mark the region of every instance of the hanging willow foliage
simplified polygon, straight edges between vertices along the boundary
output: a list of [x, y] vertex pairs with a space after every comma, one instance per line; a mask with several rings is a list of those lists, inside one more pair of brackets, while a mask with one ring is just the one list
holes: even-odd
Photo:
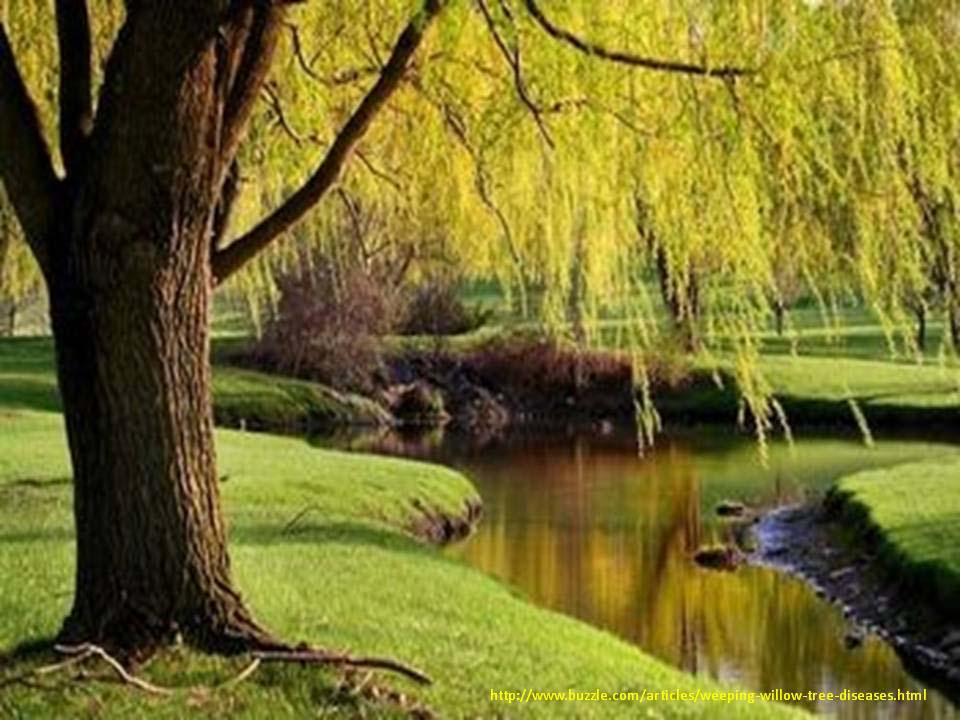
[[[659, 340], [646, 287], [659, 261], [666, 264], [673, 292], [684, 297], [693, 282], [704, 304], [705, 349], [732, 351], [737, 382], [761, 439], [781, 415], [758, 368], [760, 334], [789, 283], [800, 282], [819, 299], [828, 325], [840, 300], [857, 296], [878, 312], [895, 352], [917, 352], [912, 334], [905, 331], [908, 306], [939, 291], [955, 324], [960, 307], [957, 208], [960, 125], [960, 4], [938, 0], [745, 0], [717, 2], [463, 0], [451, 3], [407, 74], [406, 81], [360, 146], [337, 189], [292, 236], [231, 282], [253, 299], [270, 299], [275, 268], [302, 261], [305, 245], [342, 246], [357, 207], [374, 216], [385, 253], [415, 252], [456, 264], [465, 274], [499, 278], [524, 309], [529, 291], [538, 291], [537, 311], [550, 327], [564, 333], [574, 311], [580, 341], [591, 342], [604, 317], [628, 318], [622, 345], [639, 356]], [[378, 74], [399, 30], [419, 7], [415, 0], [333, 0], [291, 8], [280, 55], [240, 160], [243, 193], [232, 223], [241, 232], [302, 183]], [[54, 56], [49, 2], [8, 2], [2, 8], [35, 95], [52, 105], [56, 84]], [[121, 2], [93, 0], [101, 58], [123, 19]], [[657, 419], [646, 407], [641, 424], [652, 433]], [[634, 61], [639, 57], [671, 60], [661, 68]]]

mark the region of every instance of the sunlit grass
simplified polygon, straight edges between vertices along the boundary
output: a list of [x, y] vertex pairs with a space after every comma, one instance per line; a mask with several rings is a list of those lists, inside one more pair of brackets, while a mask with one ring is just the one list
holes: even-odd
[[877, 542], [882, 555], [892, 569], [942, 604], [949, 611], [954, 611], [960, 602], [960, 460], [940, 458], [936, 461], [912, 463], [882, 470], [866, 471], [843, 479], [838, 485], [838, 490], [845, 501], [845, 510], [857, 523], [860, 530], [867, 533]]

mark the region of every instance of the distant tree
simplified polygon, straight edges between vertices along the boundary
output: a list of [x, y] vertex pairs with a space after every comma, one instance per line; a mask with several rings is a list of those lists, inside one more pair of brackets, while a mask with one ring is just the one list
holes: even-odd
[[638, 196], [635, 200], [636, 208], [636, 224], [643, 251], [651, 255], [662, 303], [668, 314], [674, 335], [682, 349], [690, 353], [696, 353], [701, 347], [703, 304], [701, 292], [702, 277], [706, 269], [703, 261], [695, 257], [687, 257], [680, 261], [670, 257], [671, 249], [661, 242], [654, 226], [651, 212], [643, 199]]

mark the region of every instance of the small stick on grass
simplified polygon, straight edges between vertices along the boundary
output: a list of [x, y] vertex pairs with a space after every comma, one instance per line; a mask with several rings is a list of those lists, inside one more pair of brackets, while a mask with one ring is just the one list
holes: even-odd
[[93, 655], [92, 650], [87, 649], [82, 652], [75, 654], [60, 662], [40, 667], [33, 670], [31, 674], [41, 676], [51, 674], [67, 668], [85, 660]]
[[259, 658], [255, 657], [250, 663], [246, 665], [240, 673], [234, 677], [220, 684], [218, 688], [223, 689], [230, 688], [243, 682], [256, 672], [263, 661]]
[[15, 684], [21, 684], [31, 687], [38, 687], [36, 683], [31, 682], [32, 678], [40, 677], [53, 674], [83, 661], [91, 656], [93, 652], [85, 651], [77, 654], [65, 660], [56, 663], [35, 668], [27, 672], [4, 679], [0, 682], [0, 688]]
[[316, 505], [308, 505], [296, 514], [284, 527], [281, 532], [282, 536], [291, 532], [302, 519], [312, 511], [316, 511], [321, 509]]

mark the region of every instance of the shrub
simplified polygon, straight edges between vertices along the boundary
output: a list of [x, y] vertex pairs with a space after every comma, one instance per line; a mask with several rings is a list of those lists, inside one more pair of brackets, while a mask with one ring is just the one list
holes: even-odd
[[254, 356], [258, 363], [276, 371], [325, 383], [339, 388], [368, 392], [373, 386], [375, 377], [382, 367], [379, 336], [390, 330], [393, 323], [393, 302], [384, 288], [358, 269], [339, 270], [329, 260], [319, 259], [278, 279], [280, 298], [275, 314], [267, 323], [263, 336], [254, 349]]
[[546, 339], [519, 340], [515, 338], [489, 344], [472, 354], [468, 361], [469, 366], [489, 383], [518, 399], [551, 395], [557, 400], [577, 397], [585, 391], [590, 393], [621, 392], [629, 403], [632, 394], [632, 368], [628, 359], [615, 353], [584, 351]]
[[486, 322], [489, 313], [471, 308], [464, 303], [458, 293], [456, 283], [447, 279], [434, 278], [425, 282], [415, 288], [407, 304], [403, 319], [398, 329], [401, 335], [428, 335], [435, 336], [463, 334], [476, 329]]

